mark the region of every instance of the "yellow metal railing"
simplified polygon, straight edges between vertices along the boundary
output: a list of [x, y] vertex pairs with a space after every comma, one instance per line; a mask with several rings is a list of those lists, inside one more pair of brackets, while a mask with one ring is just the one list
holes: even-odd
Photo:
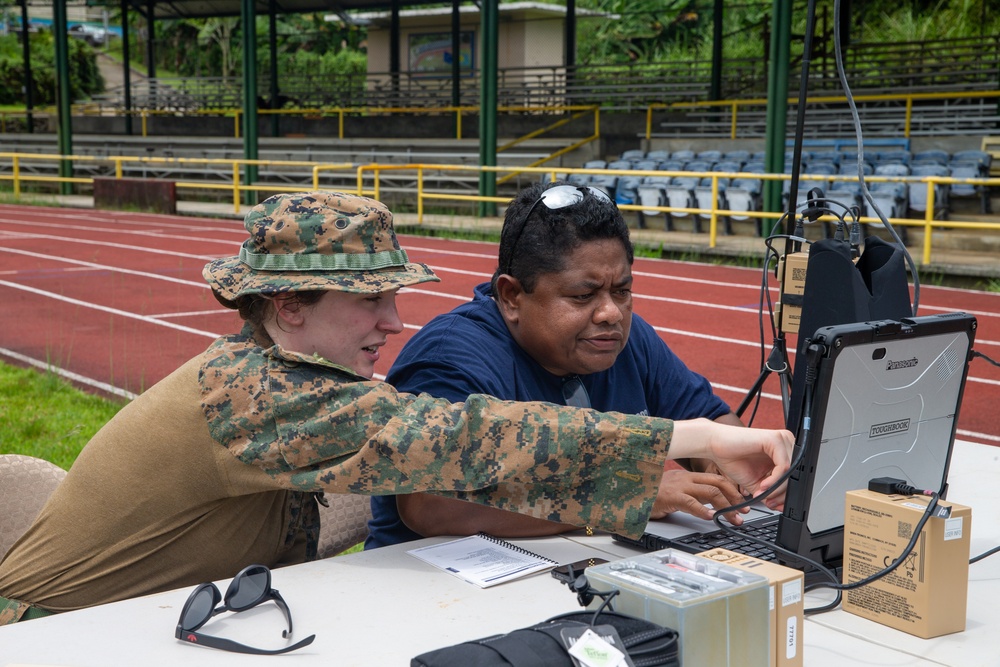
[[[516, 170], [520, 173], [540, 174], [554, 181], [572, 174], [670, 177], [681, 176], [711, 179], [712, 202], [719, 202], [720, 179], [750, 178], [764, 180], [789, 180], [791, 175], [730, 172], [635, 171], [629, 170], [540, 168], [534, 167], [480, 167], [433, 164], [387, 165], [372, 164], [358, 166], [357, 193], [379, 198], [379, 177], [382, 172], [414, 171], [417, 177], [417, 224], [423, 223], [425, 201], [430, 200], [462, 202], [488, 202], [506, 203], [510, 197], [492, 197], [428, 191], [423, 185], [428, 171], [478, 173], [483, 171], [499, 173]], [[922, 184], [927, 188], [925, 215], [923, 219], [905, 218], [888, 218], [889, 223], [896, 227], [918, 227], [924, 230], [922, 264], [930, 264], [931, 257], [932, 232], [937, 229], [968, 229], [1000, 231], [1000, 223], [985, 221], [955, 221], [937, 220], [935, 216], [935, 185], [967, 184], [979, 186], [1000, 186], [1000, 179], [958, 179], [947, 177], [906, 177], [866, 176], [866, 182], [903, 182], [913, 187]], [[737, 211], [715, 207], [707, 208], [658, 206], [634, 203], [618, 205], [622, 211], [655, 211], [666, 214], [683, 213], [705, 216], [709, 219], [709, 249], [717, 246], [719, 221], [722, 216], [738, 215], [753, 219], [774, 220], [781, 218], [785, 214], [760, 211]], [[857, 181], [856, 177], [841, 175], [814, 175], [802, 174], [800, 180]], [[859, 216], [858, 221], [865, 224], [882, 225], [881, 218]], [[364, 185], [366, 173], [371, 173], [372, 187], [367, 191]], [[834, 217], [820, 217], [818, 221], [833, 221]]]
[[[656, 110], [700, 109], [729, 109], [731, 114], [730, 125], [730, 139], [737, 139], [740, 109], [746, 110], [752, 108], [767, 108], [768, 100], [763, 98], [711, 101], [664, 103], [654, 103], [647, 106], [645, 137], [648, 141], [652, 136], [653, 115]], [[940, 101], [977, 98], [1000, 98], [1000, 90], [994, 91], [978, 91], [919, 93], [852, 95], [855, 102], [905, 101], [905, 108], [903, 137], [910, 138], [914, 101]], [[809, 96], [806, 104], [833, 104], [840, 103], [847, 104], [847, 96]], [[798, 105], [798, 98], [788, 98], [788, 105]]]
[[[348, 190], [347, 183], [353, 183], [355, 193], [380, 198], [381, 175], [386, 172], [412, 172], [416, 178], [417, 224], [423, 223], [426, 203], [434, 201], [507, 203], [509, 196], [484, 196], [435, 190], [427, 187], [427, 182], [445, 173], [478, 175], [483, 172], [502, 174], [530, 174], [553, 181], [573, 174], [664, 177], [685, 176], [711, 179], [712, 201], [717, 203], [721, 179], [749, 178], [764, 180], [789, 180], [791, 175], [727, 172], [636, 171], [627, 170], [510, 166], [485, 167], [443, 164], [376, 164], [360, 165], [291, 161], [110, 156], [105, 157], [0, 152], [0, 182], [11, 182], [14, 199], [20, 198], [25, 183], [57, 183], [92, 184], [95, 177], [68, 177], [25, 172], [25, 162], [50, 163], [50, 171], [56, 171], [60, 161], [82, 164], [111, 163], [115, 178], [124, 178], [125, 166], [145, 165], [154, 166], [207, 165], [220, 167], [213, 175], [231, 174], [229, 182], [182, 181], [174, 179], [153, 179], [174, 181], [177, 188], [212, 190], [231, 190], [235, 213], [239, 213], [243, 192], [294, 192], [309, 188], [321, 190], [323, 174], [338, 173], [344, 182], [336, 187]], [[952, 221], [935, 219], [935, 185], [967, 184], [985, 187], [1000, 186], [1000, 178], [960, 179], [942, 176], [908, 177], [866, 176], [866, 182], [905, 182], [911, 187], [923, 186], [927, 188], [924, 219], [904, 218], [888, 218], [893, 227], [923, 228], [922, 265], [931, 263], [933, 231], [945, 229], [974, 229], [978, 231], [1000, 231], [1000, 223], [981, 221]], [[720, 218], [735, 214], [749, 219], [774, 220], [784, 214], [759, 211], [736, 211], [716, 207], [708, 208], [674, 207], [634, 203], [618, 205], [622, 211], [654, 211], [665, 214], [684, 213], [704, 216], [709, 219], [708, 247], [717, 247]], [[249, 166], [301, 169], [302, 181], [285, 183], [243, 183], [242, 172]], [[802, 174], [800, 180], [857, 181], [854, 176]], [[879, 218], [860, 217], [862, 223], [881, 225]], [[9, 174], [4, 163], [8, 159], [10, 167]]]
[[[204, 165], [208, 167], [217, 166], [219, 170], [212, 174], [222, 179], [222, 174], [229, 174], [230, 181], [218, 182], [180, 180], [172, 178], [156, 178], [150, 180], [167, 180], [175, 182], [176, 187], [197, 190], [232, 191], [234, 212], [239, 213], [242, 193], [251, 191], [258, 192], [295, 192], [307, 187], [306, 183], [242, 183], [242, 173], [247, 166], [301, 169], [303, 174], [314, 174], [315, 162], [233, 159], [144, 157], [122, 156], [90, 156], [0, 152], [0, 160], [11, 159], [11, 174], [4, 173], [0, 162], [0, 182], [10, 181], [15, 200], [21, 197], [23, 183], [60, 183], [93, 184], [94, 176], [82, 176], [66, 177], [24, 172], [24, 162], [58, 163], [67, 161], [74, 165], [86, 165], [111, 164], [114, 178], [125, 178], [125, 165], [157, 167]], [[355, 166], [350, 163], [324, 165], [327, 171], [338, 171], [353, 175]], [[316, 180], [313, 187], [318, 189], [319, 185]]]
[[[324, 107], [293, 109], [258, 109], [257, 114], [261, 116], [273, 115], [296, 116], [307, 118], [325, 118], [336, 117], [338, 121], [338, 139], [344, 139], [346, 119], [352, 116], [405, 115], [455, 115], [455, 139], [463, 139], [463, 115], [479, 113], [479, 106], [403, 107]], [[497, 113], [572, 114], [570, 118], [560, 120], [548, 126], [498, 147], [498, 152], [514, 146], [528, 139], [537, 137], [589, 113], [594, 115], [594, 134], [599, 136], [599, 105], [561, 105], [547, 107], [505, 106], [497, 107]], [[233, 118], [233, 137], [240, 138], [244, 111], [240, 108], [205, 108], [190, 111], [143, 109], [112, 111], [115, 116], [131, 116], [140, 118], [140, 132], [143, 137], [149, 136], [149, 119], [157, 116], [172, 117], [198, 116], [229, 117]], [[6, 132], [7, 118], [25, 117], [27, 113], [23, 111], [2, 111], [0, 115], [0, 132]], [[92, 115], [96, 113], [88, 104], [73, 105], [73, 115]], [[53, 107], [34, 111], [35, 116], [54, 116], [56, 112]]]

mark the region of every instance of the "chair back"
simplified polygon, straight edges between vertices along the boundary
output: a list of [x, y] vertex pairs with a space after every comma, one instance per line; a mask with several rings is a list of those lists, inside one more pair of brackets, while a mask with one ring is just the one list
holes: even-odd
[[36, 457], [12, 454], [0, 455], [0, 558], [4, 555], [32, 524], [51, 494], [66, 475], [66, 471], [52, 463]]
[[328, 506], [319, 505], [321, 524], [317, 558], [325, 558], [333, 556], [365, 540], [368, 534], [368, 522], [372, 517], [370, 497], [365, 495], [327, 493], [325, 496]]

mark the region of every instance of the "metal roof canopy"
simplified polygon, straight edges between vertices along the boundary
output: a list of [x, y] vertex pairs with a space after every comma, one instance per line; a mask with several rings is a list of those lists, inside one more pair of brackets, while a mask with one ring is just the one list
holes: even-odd
[[[241, 0], [126, 0], [129, 6], [145, 16], [152, 6], [154, 19], [206, 18], [210, 17], [241, 16]], [[372, 10], [389, 8], [394, 5], [398, 7], [433, 4], [425, 0], [343, 0], [273, 0], [276, 14], [313, 13], [342, 13], [348, 10]], [[254, 0], [255, 10], [258, 15], [265, 16], [269, 14], [272, 0]], [[86, 0], [89, 6], [100, 6], [117, 7], [121, 5], [120, 0]]]

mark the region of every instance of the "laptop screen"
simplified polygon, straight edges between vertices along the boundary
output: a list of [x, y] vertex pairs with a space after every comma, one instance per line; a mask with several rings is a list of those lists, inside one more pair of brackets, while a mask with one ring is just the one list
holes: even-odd
[[[810, 429], [797, 435], [793, 460], [803, 455], [788, 481], [784, 511], [779, 514], [755, 504], [739, 530], [753, 526], [754, 536], [834, 569], [841, 562], [846, 491], [867, 488], [870, 478], [894, 477], [920, 488], [944, 492], [959, 409], [976, 328], [976, 318], [963, 312], [939, 315], [822, 327], [812, 339], [818, 345], [813, 359], [814, 383], [802, 383], [791, 407], [810, 413]], [[636, 539], [615, 535], [616, 540], [650, 550], [675, 548], [695, 554], [719, 546], [769, 560], [775, 558], [791, 566], [810, 569], [805, 561], [793, 561], [780, 551], [768, 554], [758, 541], [743, 545], [730, 534], [721, 534], [717, 524], [676, 512], [661, 520], [650, 521], [642, 538]], [[807, 364], [796, 364], [796, 373], [805, 373]], [[812, 392], [807, 403], [804, 387]]]
[[[963, 312], [948, 314], [823, 327], [813, 336], [816, 380], [796, 399], [801, 407], [807, 405], [805, 392], [812, 390], [810, 432], [797, 440], [793, 460], [802, 452], [802, 458], [789, 480], [785, 508], [778, 526], [777, 545], [827, 565], [838, 564], [842, 557], [843, 529], [846, 491], [868, 488], [869, 479], [894, 476], [916, 487], [944, 493], [957, 420], [976, 328], [976, 318]], [[801, 360], [797, 360], [796, 372], [801, 372]]]

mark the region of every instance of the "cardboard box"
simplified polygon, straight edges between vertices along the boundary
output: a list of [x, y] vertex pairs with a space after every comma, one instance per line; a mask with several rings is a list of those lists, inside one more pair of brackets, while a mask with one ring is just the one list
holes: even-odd
[[[600, 590], [619, 590], [613, 604], [616, 611], [646, 619], [679, 632], [679, 667], [767, 667], [769, 646], [768, 597], [767, 579], [762, 575], [695, 555], [667, 549], [586, 568], [586, 575], [591, 585]], [[599, 607], [601, 600], [596, 598], [589, 608]]]
[[804, 573], [798, 570], [723, 549], [714, 549], [697, 555], [765, 576], [770, 582], [769, 602], [771, 635], [770, 650], [770, 664], [774, 667], [803, 667], [804, 595]]
[[[912, 552], [897, 569], [883, 578], [857, 589], [844, 591], [843, 610], [923, 638], [929, 638], [965, 630], [966, 619], [971, 525], [971, 509], [964, 506], [940, 500], [938, 510], [948, 516], [938, 516], [938, 512], [927, 521]], [[931, 499], [927, 496], [888, 495], [866, 490], [846, 493], [844, 558], [843, 579], [845, 583], [859, 581], [883, 569], [902, 554]]]
[[778, 277], [781, 282], [781, 295], [780, 308], [776, 308], [775, 313], [776, 317], [780, 318], [778, 324], [781, 331], [787, 333], [795, 333], [799, 332], [808, 258], [808, 253], [804, 251], [788, 254], [782, 259], [777, 272]]

